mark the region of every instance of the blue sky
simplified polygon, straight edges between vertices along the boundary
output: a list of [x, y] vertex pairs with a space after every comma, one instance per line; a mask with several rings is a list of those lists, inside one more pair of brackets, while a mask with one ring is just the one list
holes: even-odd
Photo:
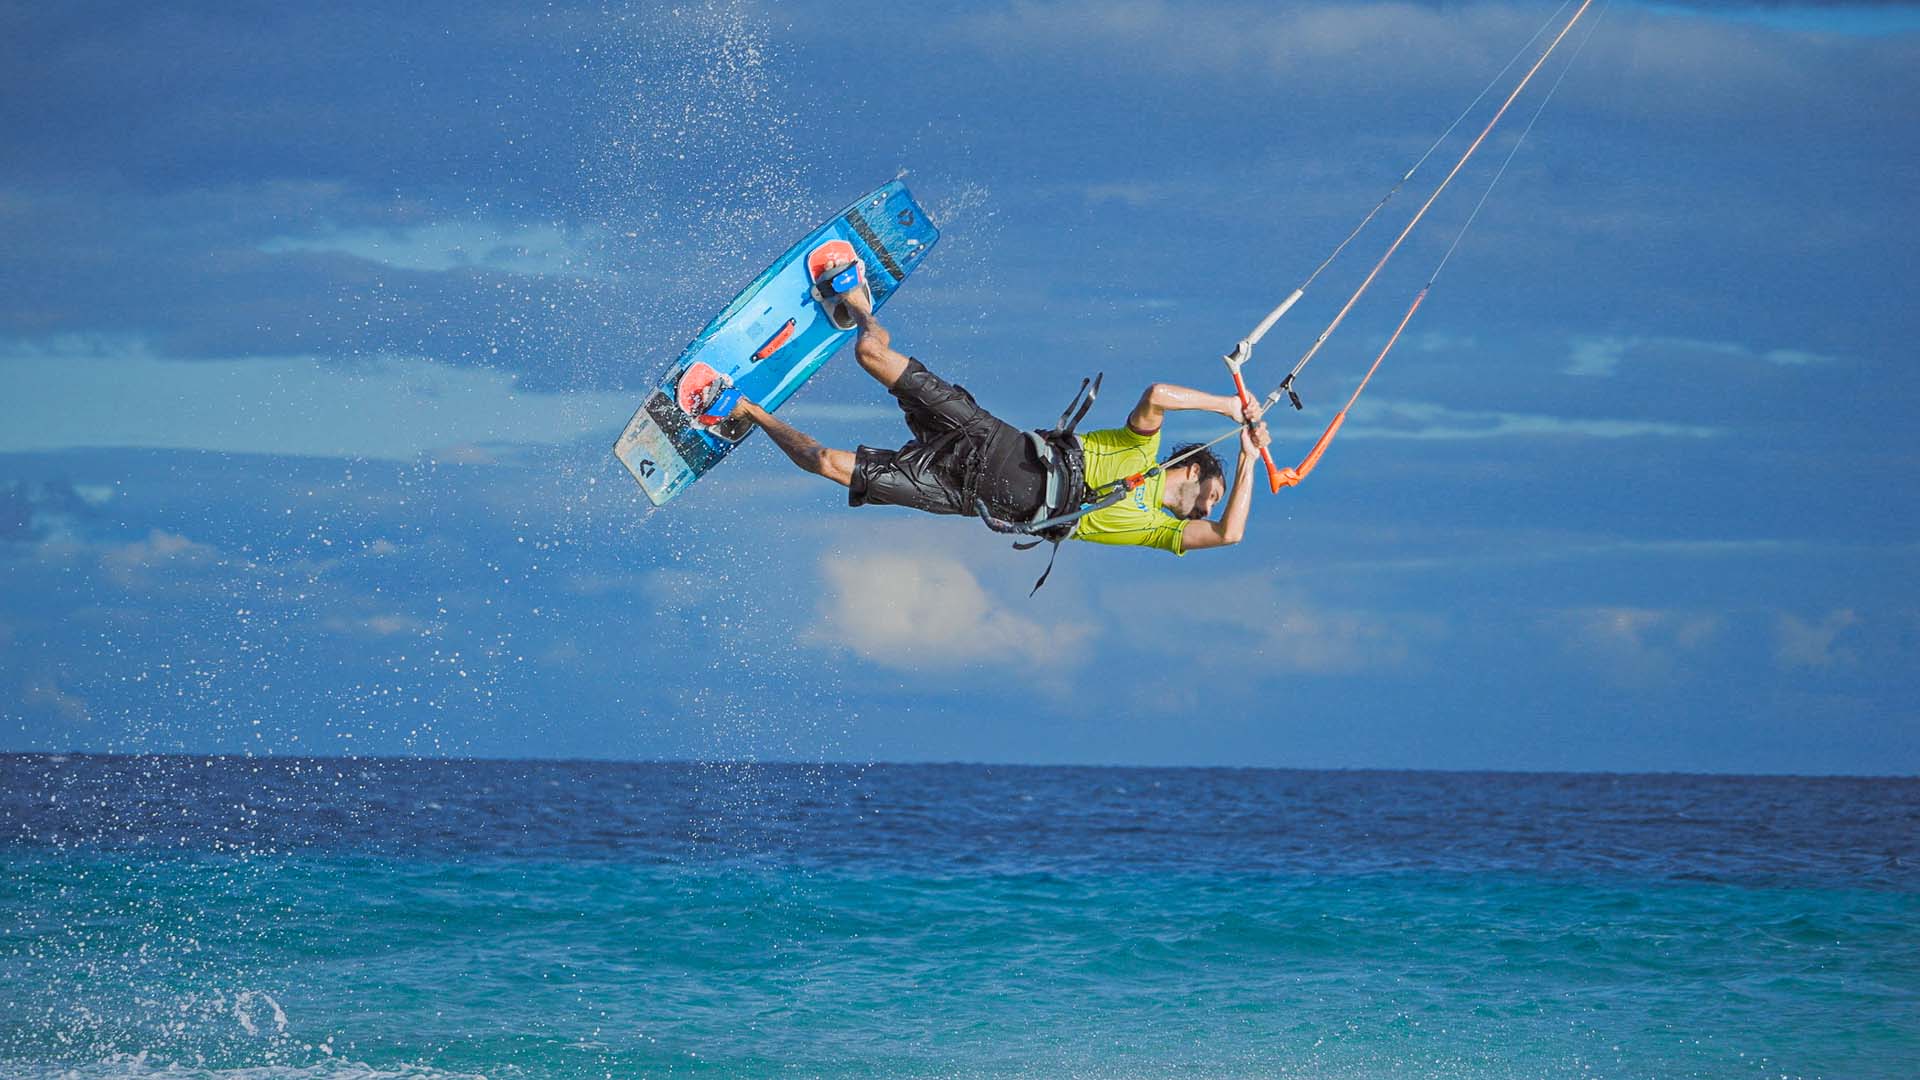
[[[764, 263], [854, 195], [902, 174], [945, 230], [939, 251], [887, 311], [898, 342], [1017, 424], [1047, 423], [1084, 374], [1108, 375], [1096, 423], [1116, 424], [1146, 381], [1223, 382], [1217, 357], [1314, 265], [1555, 8], [1542, 5], [990, 3], [865, 12], [854, 36], [835, 5], [331, 5], [326, 12], [66, 5], [1, 14], [0, 136], [0, 749], [1208, 764], [1346, 767], [1901, 773], [1920, 772], [1919, 376], [1911, 365], [1920, 220], [1920, 18], [1906, 5], [1612, 5], [1405, 339], [1308, 485], [1257, 500], [1247, 543], [1185, 558], [1070, 544], [1038, 597], [1024, 595], [1043, 563], [976, 525], [845, 503], [757, 438], [690, 493], [654, 513], [609, 450], [648, 382]], [[1494, 138], [1306, 374], [1307, 414], [1276, 419], [1281, 457], [1298, 457], [1345, 396], [1472, 206], [1519, 124]], [[834, 445], [895, 445], [906, 436], [884, 394], [840, 356], [784, 412]], [[1266, 340], [1249, 374], [1270, 386], [1338, 307], [1421, 196], [1408, 192]]]

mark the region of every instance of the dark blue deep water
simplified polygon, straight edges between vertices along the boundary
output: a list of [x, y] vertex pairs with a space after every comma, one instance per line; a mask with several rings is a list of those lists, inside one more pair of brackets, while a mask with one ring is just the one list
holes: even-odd
[[1920, 780], [897, 766], [792, 766], [0, 756], [0, 1075], [36, 1077], [580, 1077], [679, 1076], [962, 1077], [1911, 1077], [1920, 1075]]

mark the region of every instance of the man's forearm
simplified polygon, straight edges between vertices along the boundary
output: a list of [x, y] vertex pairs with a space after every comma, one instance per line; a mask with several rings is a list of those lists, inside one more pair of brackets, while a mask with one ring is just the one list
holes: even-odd
[[1159, 429], [1164, 410], [1200, 410], [1212, 412], [1235, 419], [1240, 419], [1240, 409], [1237, 397], [1217, 395], [1173, 384], [1155, 383], [1145, 391], [1129, 417], [1128, 426], [1137, 432], [1148, 435]]
[[880, 347], [890, 347], [891, 334], [878, 322], [877, 318], [870, 309], [851, 308], [852, 313], [859, 336], [870, 339]]
[[767, 432], [772, 441], [800, 468], [809, 472], [822, 473], [830, 451], [810, 436], [788, 425], [751, 401], [743, 401], [740, 410], [757, 425]]
[[1243, 449], [1238, 458], [1234, 480], [1220, 524], [1223, 541], [1229, 544], [1237, 543], [1243, 538], [1251, 506], [1255, 472], [1254, 465], [1258, 457], [1257, 453], [1250, 454]]
[[1238, 399], [1233, 396], [1219, 395], [1172, 384], [1156, 384], [1152, 389], [1150, 397], [1154, 404], [1163, 409], [1174, 411], [1207, 411], [1238, 419], [1239, 413]]

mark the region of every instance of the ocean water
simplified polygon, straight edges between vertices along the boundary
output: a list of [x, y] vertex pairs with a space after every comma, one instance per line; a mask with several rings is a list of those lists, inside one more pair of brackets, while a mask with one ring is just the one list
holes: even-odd
[[28, 1077], [1499, 1077], [1912, 1077], [1920, 1075], [1920, 780], [902, 766], [726, 766], [581, 763], [71, 757], [0, 755], [0, 1075]]

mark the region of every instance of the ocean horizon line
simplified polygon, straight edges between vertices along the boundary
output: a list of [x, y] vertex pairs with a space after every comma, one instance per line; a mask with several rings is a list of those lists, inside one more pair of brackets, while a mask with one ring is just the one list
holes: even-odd
[[1307, 766], [1090, 762], [1034, 762], [940, 759], [919, 760], [626, 758], [606, 757], [523, 757], [479, 754], [475, 755], [214, 753], [183, 751], [132, 752], [98, 751], [0, 750], [0, 759], [134, 761], [155, 759], [232, 762], [395, 763], [513, 765], [601, 765], [643, 767], [774, 769], [806, 768], [871, 769], [1008, 769], [1045, 771], [1180, 772], [1303, 774], [1491, 776], [1605, 778], [1689, 778], [1723, 780], [1812, 780], [1920, 781], [1920, 774], [1884, 773], [1709, 772], [1678, 770], [1455, 768], [1414, 768], [1371, 766]]

